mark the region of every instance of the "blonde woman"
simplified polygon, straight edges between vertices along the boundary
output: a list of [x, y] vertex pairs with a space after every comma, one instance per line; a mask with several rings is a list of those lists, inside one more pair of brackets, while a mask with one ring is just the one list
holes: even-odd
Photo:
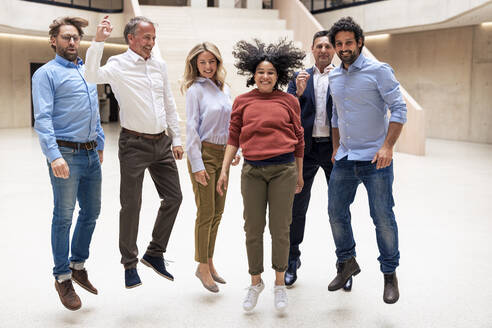
[[[216, 189], [216, 183], [220, 174], [225, 151], [225, 145], [228, 139], [229, 123], [232, 105], [229, 93], [229, 89], [225, 84], [226, 73], [219, 50], [213, 43], [205, 42], [194, 46], [187, 56], [183, 81], [181, 91], [186, 93], [187, 136], [186, 149], [188, 156], [188, 167], [193, 187], [197, 209], [197, 215], [195, 227], [195, 260], [199, 263], [196, 274], [206, 289], [215, 293], [220, 290], [215, 282], [225, 284], [225, 280], [217, 273], [213, 261], [213, 255], [218, 228], [224, 209], [226, 194], [219, 195]], [[239, 157], [235, 155], [234, 165], [239, 164]]]

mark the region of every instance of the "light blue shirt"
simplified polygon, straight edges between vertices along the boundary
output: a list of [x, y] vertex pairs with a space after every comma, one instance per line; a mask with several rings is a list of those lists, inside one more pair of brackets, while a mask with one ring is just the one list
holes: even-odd
[[[382, 146], [387, 134], [389, 122], [397, 122], [402, 124], [406, 123], [406, 105], [401, 94], [398, 82], [391, 67], [387, 64], [365, 57], [361, 53], [354, 63], [349, 66], [348, 70], [344, 69], [342, 64], [330, 72], [329, 77], [330, 90], [333, 102], [332, 128], [339, 128], [340, 144], [335, 159], [338, 160], [348, 156], [348, 160], [370, 161]], [[390, 110], [391, 116], [388, 121], [388, 109]]]
[[223, 91], [211, 80], [199, 76], [187, 91], [186, 96], [187, 134], [186, 149], [193, 173], [200, 171], [205, 169], [201, 152], [201, 142], [206, 141], [214, 144], [225, 145], [228, 139], [230, 116], [231, 116], [232, 104], [229, 93], [229, 89], [226, 84]]
[[35, 121], [35, 129], [38, 134], [42, 150], [49, 162], [61, 157], [56, 140], [62, 140], [81, 143], [97, 140], [97, 150], [103, 150], [105, 137], [100, 122], [97, 88], [95, 84], [88, 84], [84, 78], [84, 66], [82, 61], [79, 57], [77, 65], [56, 54], [56, 57], [36, 71], [32, 79], [32, 91]]

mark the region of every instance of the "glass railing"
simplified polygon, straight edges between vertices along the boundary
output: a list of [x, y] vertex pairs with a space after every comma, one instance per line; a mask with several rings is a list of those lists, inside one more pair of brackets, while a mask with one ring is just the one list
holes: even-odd
[[385, 0], [300, 0], [312, 14], [316, 14], [339, 9], [371, 3], [381, 1], [387, 1]]
[[22, 0], [26, 1], [39, 3], [60, 6], [93, 11], [107, 13], [119, 13], [123, 12], [123, 0]]

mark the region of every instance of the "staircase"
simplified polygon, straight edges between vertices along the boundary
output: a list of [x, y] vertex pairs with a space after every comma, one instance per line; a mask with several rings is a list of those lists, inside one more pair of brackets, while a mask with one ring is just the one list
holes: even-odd
[[240, 40], [251, 41], [254, 37], [266, 42], [276, 41], [283, 36], [293, 41], [293, 32], [286, 29], [286, 21], [278, 19], [278, 10], [256, 10], [236, 8], [232, 9], [218, 8], [202, 8], [159, 6], [140, 6], [143, 15], [155, 22], [157, 26], [157, 41], [162, 57], [167, 63], [169, 78], [181, 121], [182, 135], [185, 136], [185, 98], [179, 90], [186, 57], [191, 48], [201, 42], [208, 41], [217, 45], [222, 55], [227, 74], [226, 81], [230, 87], [232, 100], [236, 96], [247, 91], [245, 77], [237, 75], [237, 71], [233, 64], [232, 50], [235, 43]]

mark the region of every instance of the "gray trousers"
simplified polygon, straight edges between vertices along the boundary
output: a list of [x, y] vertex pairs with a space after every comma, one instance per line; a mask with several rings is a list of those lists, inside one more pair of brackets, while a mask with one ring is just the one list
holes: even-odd
[[169, 239], [182, 199], [178, 171], [171, 149], [172, 139], [166, 135], [154, 140], [131, 134], [121, 130], [119, 141], [119, 154], [121, 179], [120, 186], [120, 201], [121, 205], [120, 216], [120, 223], [119, 246], [122, 257], [121, 262], [126, 269], [136, 267], [138, 260], [137, 236], [142, 198], [142, 186], [145, 170], [148, 169], [161, 200], [161, 205], [158, 211], [152, 234], [152, 240], [149, 245], [146, 252], [149, 256], [161, 256], [165, 252]]

